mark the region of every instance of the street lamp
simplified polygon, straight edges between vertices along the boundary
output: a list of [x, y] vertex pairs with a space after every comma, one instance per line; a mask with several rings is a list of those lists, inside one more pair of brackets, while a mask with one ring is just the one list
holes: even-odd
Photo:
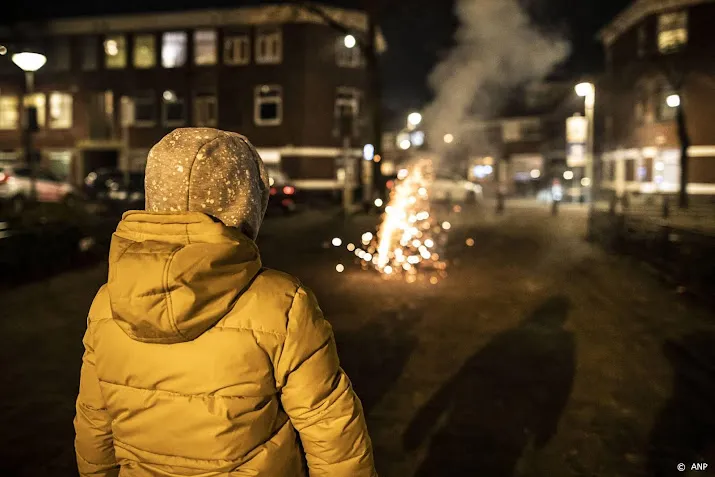
[[344, 44], [346, 48], [351, 49], [355, 47], [357, 43], [356, 38], [352, 35], [346, 35], [344, 39]]
[[454, 141], [454, 137], [453, 135], [448, 133], [449, 134], [445, 134], [443, 139], [446, 144], [450, 144]]
[[674, 108], [679, 107], [681, 103], [680, 95], [676, 94], [671, 94], [673, 95], [669, 95], [666, 99], [666, 103], [669, 107]]
[[[44, 66], [47, 61], [47, 57], [39, 53], [29, 52], [21, 52], [12, 55], [11, 59], [17, 66], [25, 72], [25, 95], [31, 95], [34, 91], [34, 73]], [[35, 106], [30, 106], [26, 108], [26, 119], [23, 132], [24, 137], [25, 159], [30, 169], [31, 191], [31, 200], [35, 201], [37, 197], [36, 178], [36, 166], [33, 160], [32, 151], [32, 134], [36, 124], [37, 115]]]
[[586, 190], [586, 195], [591, 210], [594, 206], [594, 199], [593, 195], [594, 183], [594, 133], [595, 129], [594, 124], [595, 94], [596, 92], [594, 84], [586, 82], [576, 84], [575, 89], [577, 95], [585, 99], [585, 115], [588, 123], [586, 169], [584, 178], [589, 180], [581, 181]]

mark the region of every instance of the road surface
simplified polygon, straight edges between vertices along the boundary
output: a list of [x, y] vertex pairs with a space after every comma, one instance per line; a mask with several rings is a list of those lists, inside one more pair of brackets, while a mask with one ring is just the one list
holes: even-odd
[[[630, 260], [608, 255], [581, 240], [586, 230], [583, 208], [565, 208], [553, 218], [547, 206], [520, 205], [498, 218], [486, 210], [465, 210], [439, 217], [452, 223], [447, 246], [448, 277], [436, 285], [423, 282], [408, 284], [387, 280], [354, 264], [344, 245], [375, 226], [376, 217], [361, 217], [347, 221], [316, 211], [266, 222], [259, 240], [265, 265], [294, 273], [316, 292], [327, 318], [334, 326], [341, 360], [363, 402], [381, 476], [632, 476], [691, 475], [676, 470], [677, 463], [708, 463], [715, 469], [715, 323], [712, 312], [685, 298]], [[73, 475], [72, 422], [86, 316], [93, 295], [106, 278], [106, 266], [101, 264], [0, 291], [2, 345], [0, 475]], [[336, 235], [344, 240], [342, 248], [324, 247]], [[336, 273], [337, 263], [345, 264], [345, 273]]]

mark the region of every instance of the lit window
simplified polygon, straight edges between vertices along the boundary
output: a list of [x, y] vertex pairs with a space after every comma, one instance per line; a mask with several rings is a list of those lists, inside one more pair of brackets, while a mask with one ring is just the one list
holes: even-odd
[[17, 129], [19, 122], [19, 99], [15, 96], [0, 96], [0, 129], [5, 130], [12, 130]]
[[156, 54], [155, 37], [151, 34], [144, 34], [135, 36], [134, 47], [134, 64], [135, 68], [142, 69], [153, 68], [156, 64]]
[[335, 107], [334, 111], [336, 123], [336, 133], [341, 137], [356, 135], [358, 125], [357, 120], [359, 115], [360, 97], [360, 92], [358, 89], [349, 87], [339, 87], [336, 92]]
[[187, 36], [186, 32], [167, 32], [163, 34], [162, 49], [162, 66], [165, 68], [175, 68], [184, 66], [186, 64], [187, 56]]
[[263, 28], [256, 31], [255, 58], [257, 64], [278, 64], [282, 62], [282, 31], [278, 28]]
[[121, 69], [127, 66], [126, 38], [122, 35], [111, 35], [106, 38], [104, 43], [105, 57], [105, 67], [108, 69]]
[[184, 98], [180, 97], [174, 91], [167, 91], [163, 93], [162, 110], [162, 121], [164, 126], [171, 127], [181, 126], [185, 125], [186, 119]]
[[196, 65], [214, 65], [217, 61], [217, 34], [215, 30], [200, 30], [194, 32], [194, 60]]
[[99, 39], [94, 36], [90, 36], [82, 38], [82, 70], [87, 71], [93, 71], [98, 68], [99, 46]]
[[672, 107], [668, 105], [667, 98], [675, 93], [669, 89], [660, 90], [660, 94], [658, 100], [658, 113], [657, 111], [659, 121], [673, 121], [676, 117], [677, 111], [677, 107]]
[[72, 95], [65, 93], [60, 93], [56, 92], [49, 95], [49, 127], [52, 129], [66, 129], [72, 127], [73, 113], [73, 100]]
[[687, 24], [688, 20], [687, 11], [680, 11], [671, 13], [661, 14], [658, 18], [658, 48], [661, 53], [671, 53], [682, 49], [687, 44], [688, 38], [688, 33]]
[[235, 35], [227, 36], [224, 41], [224, 63], [228, 65], [245, 65], [250, 63], [250, 36], [243, 34], [245, 35]]
[[517, 142], [522, 140], [522, 134], [521, 125], [519, 121], [504, 121], [502, 125], [502, 138], [505, 143]]
[[24, 107], [27, 108], [32, 107], [36, 108], [37, 114], [37, 123], [38, 127], [44, 127], [46, 123], [46, 99], [44, 94], [40, 93], [29, 95], [24, 96]]
[[341, 67], [356, 68], [361, 66], [362, 62], [362, 56], [359, 47], [356, 45], [351, 48], [346, 48], [344, 37], [342, 36], [336, 40], [336, 61], [338, 66]]
[[156, 99], [153, 91], [145, 91], [136, 94], [133, 98], [133, 112], [134, 116], [133, 121], [133, 126], [144, 127], [154, 126], [156, 122]]
[[197, 94], [194, 99], [194, 122], [195, 126], [214, 127], [218, 125], [218, 116], [217, 99], [215, 95], [211, 94]]
[[283, 115], [282, 106], [282, 87], [274, 85], [262, 85], [255, 88], [254, 107], [254, 120], [256, 125], [263, 126], [275, 126], [281, 124]]

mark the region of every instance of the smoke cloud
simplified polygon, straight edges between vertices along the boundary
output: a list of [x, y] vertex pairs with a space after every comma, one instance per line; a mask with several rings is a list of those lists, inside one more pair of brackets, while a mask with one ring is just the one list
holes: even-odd
[[542, 80], [560, 63], [565, 60], [571, 48], [564, 39], [548, 35], [536, 28], [518, 0], [457, 0], [456, 9], [459, 25], [455, 39], [457, 43], [444, 60], [439, 63], [430, 75], [429, 82], [435, 94], [435, 100], [426, 107], [424, 114], [428, 137], [432, 138], [433, 149], [439, 150], [447, 146], [442, 139], [446, 133], [453, 134], [458, 142], [464, 130], [465, 120], [489, 116], [503, 102], [510, 91], [523, 84]]

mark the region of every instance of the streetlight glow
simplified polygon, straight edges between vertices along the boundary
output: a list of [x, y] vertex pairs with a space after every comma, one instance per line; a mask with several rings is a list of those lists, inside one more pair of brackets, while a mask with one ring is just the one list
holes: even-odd
[[351, 49], [355, 47], [357, 43], [356, 38], [352, 35], [346, 35], [344, 39], [344, 44], [346, 48]]
[[680, 95], [676, 94], [671, 94], [673, 95], [669, 95], [666, 99], [666, 103], [669, 107], [674, 108], [679, 107], [681, 103]]
[[422, 116], [421, 114], [417, 112], [413, 112], [408, 115], [408, 124], [412, 126], [418, 126], [422, 121]]
[[448, 133], [444, 135], [444, 139], [443, 137], [445, 143], [450, 144], [454, 141], [454, 137], [453, 135]]
[[12, 54], [12, 61], [25, 72], [35, 72], [44, 66], [47, 60], [47, 59], [43, 54], [28, 52], [24, 52], [20, 53]]
[[4, 45], [0, 45], [0, 55], [4, 55], [3, 56], [7, 54], [7, 49]]
[[531, 170], [530, 175], [533, 179], [538, 179], [541, 175], [541, 174], [540, 170], [536, 169], [532, 169], [534, 170]]
[[576, 85], [575, 90], [576, 94], [581, 97], [587, 97], [595, 93], [595, 87], [592, 83], [584, 82]]
[[565, 171], [563, 174], [563, 178], [566, 180], [572, 180], [574, 176], [574, 173], [571, 171]]
[[410, 148], [411, 147], [411, 143], [409, 139], [405, 139], [401, 141], [399, 146], [402, 150], [406, 150]]

